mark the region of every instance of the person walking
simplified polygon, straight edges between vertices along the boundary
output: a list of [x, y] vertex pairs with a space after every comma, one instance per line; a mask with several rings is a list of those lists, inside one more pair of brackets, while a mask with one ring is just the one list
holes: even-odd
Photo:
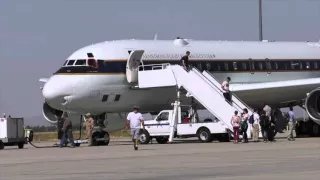
[[235, 111], [233, 117], [232, 115], [231, 124], [232, 124], [234, 133], [233, 134], [234, 139], [234, 143], [238, 143], [239, 141], [239, 133], [240, 123], [241, 121], [239, 116], [238, 115], [238, 111]]
[[253, 134], [253, 142], [259, 142], [259, 122], [260, 118], [257, 112], [259, 110], [255, 109], [253, 115], [253, 122], [252, 126]]
[[127, 119], [126, 128], [127, 130], [129, 125], [130, 125], [132, 140], [134, 144], [134, 150], [138, 150], [138, 142], [140, 133], [141, 125], [143, 126], [143, 129], [145, 129], [144, 125], [144, 121], [141, 113], [139, 111], [138, 113], [138, 108], [136, 105], [134, 108], [133, 106], [133, 111], [128, 114]]
[[295, 115], [293, 111], [293, 107], [290, 107], [290, 111], [288, 112], [289, 118], [288, 123], [288, 127], [289, 129], [287, 139], [290, 141], [294, 141], [295, 139], [293, 135], [293, 131], [295, 127]]
[[227, 102], [231, 103], [231, 94], [229, 88], [229, 83], [231, 80], [231, 78], [230, 77], [226, 77], [228, 78], [224, 81], [223, 82], [221, 85], [222, 91], [223, 91], [223, 95], [227, 101]]
[[62, 127], [63, 135], [60, 143], [60, 147], [61, 149], [66, 142], [67, 138], [68, 138], [72, 148], [76, 147], [75, 146], [73, 138], [72, 129], [72, 121], [68, 118], [68, 114], [66, 112], [63, 116], [64, 123], [63, 124], [63, 129]]
[[186, 71], [189, 71], [189, 61], [190, 51], [186, 51], [186, 54], [180, 59], [181, 63], [181, 64]]
[[248, 143], [247, 131], [248, 127], [248, 117], [249, 119], [248, 111], [245, 107], [243, 110], [242, 117], [241, 126], [240, 124], [242, 134], [243, 136], [243, 141], [241, 142], [245, 143]]
[[264, 111], [262, 111], [262, 113], [260, 117], [260, 121], [259, 123], [261, 128], [261, 132], [263, 136], [263, 139], [265, 143], [268, 141], [268, 132], [270, 125], [270, 121], [268, 116], [266, 116], [266, 112]]

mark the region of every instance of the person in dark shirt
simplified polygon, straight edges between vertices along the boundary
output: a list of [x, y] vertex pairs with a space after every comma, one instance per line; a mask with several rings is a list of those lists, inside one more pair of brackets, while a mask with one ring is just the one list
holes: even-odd
[[57, 115], [55, 115], [55, 116], [57, 120], [57, 124], [58, 138], [60, 141], [62, 138], [62, 137], [63, 131], [62, 133], [63, 124], [64, 122], [62, 117]]
[[268, 116], [266, 116], [266, 112], [264, 111], [261, 112], [260, 120], [261, 134], [262, 132], [264, 142], [266, 143], [268, 140], [268, 131], [270, 127], [270, 121]]
[[188, 64], [189, 59], [190, 51], [186, 51], [186, 55], [181, 58], [181, 64], [188, 72], [189, 68], [189, 62]]
[[275, 112], [274, 112], [271, 117], [269, 130], [268, 133], [268, 138], [269, 142], [273, 142], [275, 141], [274, 137], [276, 133], [276, 123], [275, 116]]
[[63, 134], [60, 144], [60, 148], [62, 148], [65, 143], [67, 139], [68, 137], [71, 144], [71, 147], [74, 148], [75, 146], [73, 139], [72, 128], [72, 123], [70, 119], [68, 119], [68, 115], [65, 113], [63, 116], [64, 123], [63, 124], [63, 129], [62, 127]]

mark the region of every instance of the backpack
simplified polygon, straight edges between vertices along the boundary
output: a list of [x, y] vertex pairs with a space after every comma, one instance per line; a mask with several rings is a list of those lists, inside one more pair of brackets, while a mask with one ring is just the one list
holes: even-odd
[[254, 123], [254, 114], [252, 114], [249, 118], [249, 123], [252, 124]]

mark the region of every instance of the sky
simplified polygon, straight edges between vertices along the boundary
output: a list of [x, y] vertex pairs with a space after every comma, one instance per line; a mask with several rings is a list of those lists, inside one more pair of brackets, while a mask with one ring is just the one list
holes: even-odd
[[[158, 39], [173, 39], [178, 36], [191, 39], [204, 40], [258, 40], [258, 0], [27, 0], [0, 0], [0, 113], [5, 112], [14, 116], [32, 117], [41, 115], [43, 99], [40, 88], [43, 84], [37, 79], [48, 77], [58, 70], [68, 56], [74, 51], [84, 46], [107, 40], [130, 39], [153, 39], [155, 34], [158, 33]], [[320, 0], [263, 0], [263, 33], [264, 39], [280, 41], [320, 41]]]

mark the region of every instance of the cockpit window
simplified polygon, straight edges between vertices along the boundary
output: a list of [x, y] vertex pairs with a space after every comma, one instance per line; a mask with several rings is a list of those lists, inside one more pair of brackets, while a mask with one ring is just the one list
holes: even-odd
[[94, 59], [88, 59], [88, 66], [95, 68], [98, 68], [97, 61]]
[[75, 60], [68, 60], [70, 61], [66, 64], [69, 66], [72, 66], [74, 64]]
[[64, 66], [67, 64], [68, 60], [66, 60], [63, 65]]
[[77, 66], [85, 66], [86, 64], [86, 60], [84, 59], [78, 59], [75, 64]]

